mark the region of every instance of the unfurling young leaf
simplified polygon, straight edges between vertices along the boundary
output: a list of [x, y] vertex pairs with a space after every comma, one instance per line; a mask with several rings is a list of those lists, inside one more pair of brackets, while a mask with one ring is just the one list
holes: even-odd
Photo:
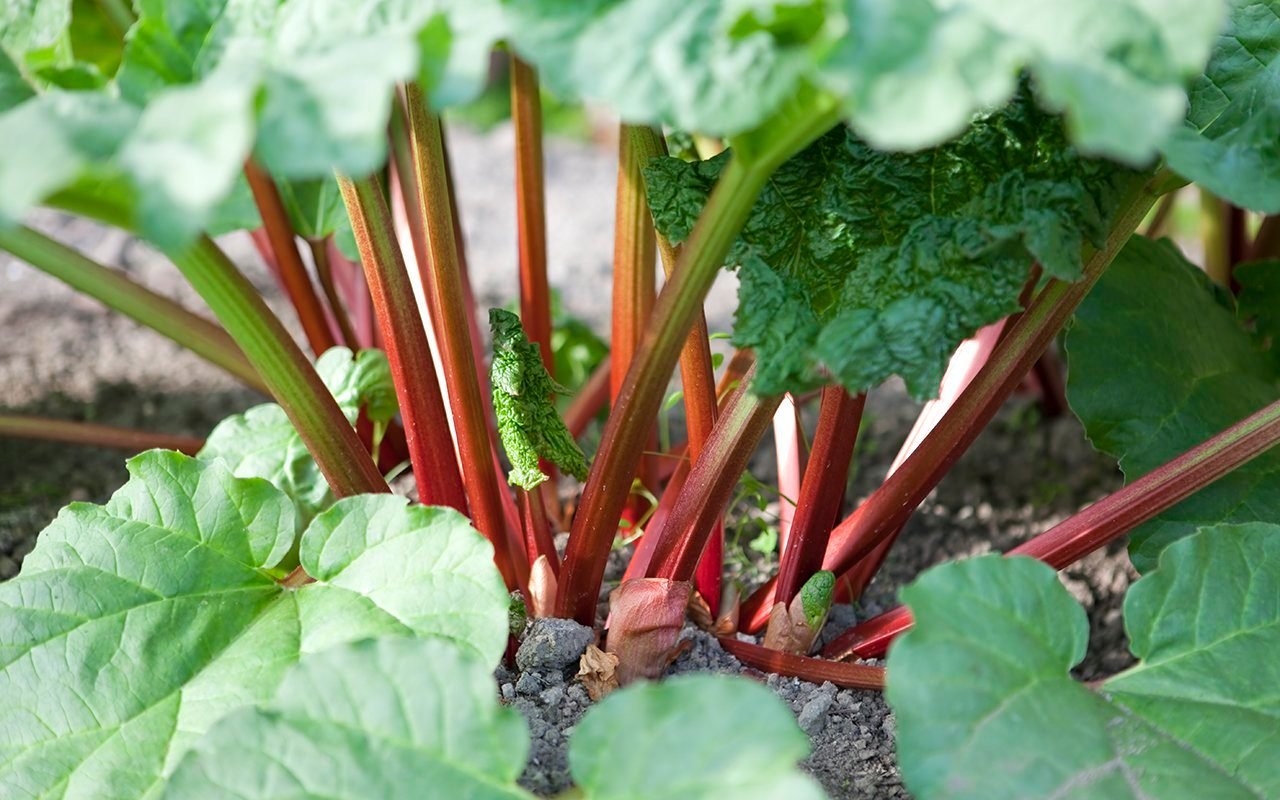
[[1273, 655], [1280, 647], [1280, 526], [1255, 523], [1209, 527], [1168, 546], [1161, 555], [1158, 568], [1131, 587], [1125, 603], [1126, 628], [1138, 665], [1106, 681], [1096, 693], [1070, 678], [1068, 670], [1083, 657], [1088, 639], [1087, 616], [1047, 565], [1024, 557], [986, 556], [933, 568], [902, 592], [916, 623], [889, 652], [887, 696], [898, 720], [898, 752], [906, 788], [923, 800], [995, 800], [1018, 797], [1160, 798], [1164, 800], [1275, 797], [1280, 791], [1280, 714], [1274, 700], [1280, 665]]
[[[1245, 329], [1229, 294], [1213, 284], [1168, 241], [1154, 242], [1136, 236], [1129, 241], [1080, 306], [1065, 341], [1069, 362], [1068, 399], [1095, 447], [1116, 458], [1128, 481], [1138, 478], [1280, 397], [1280, 363], [1272, 341], [1268, 352], [1262, 349], [1280, 304], [1280, 284], [1248, 276], [1238, 301], [1241, 307], [1262, 309], [1261, 337]], [[1135, 568], [1145, 572], [1155, 566], [1162, 548], [1205, 525], [1280, 518], [1280, 451], [1271, 450], [1227, 474], [1131, 533], [1131, 555]]]
[[282, 562], [297, 540], [293, 503], [265, 480], [235, 478], [221, 462], [206, 463], [172, 452], [150, 451], [128, 461], [130, 479], [105, 505], [71, 504], [42, 532], [16, 579], [0, 584], [0, 778], [5, 797], [51, 797], [135, 800], [153, 795], [193, 742], [224, 714], [270, 697], [289, 666], [306, 654], [372, 636], [427, 636], [447, 638], [489, 670], [498, 663], [507, 637], [507, 592], [493, 561], [493, 547], [453, 510], [415, 506], [392, 494], [344, 498], [314, 520], [300, 538], [300, 563], [315, 582], [294, 590], [281, 585]]
[[550, 461], [568, 474], [584, 480], [587, 472], [586, 458], [555, 409], [553, 395], [567, 391], [552, 380], [542, 362], [538, 345], [529, 342], [518, 316], [505, 309], [490, 309], [490, 325], [493, 343], [493, 357], [490, 371], [494, 410], [503, 447], [512, 465], [509, 482], [528, 491], [549, 479], [537, 465], [540, 458]]
[[[930, 151], [893, 155], [873, 150], [840, 126], [783, 165], [765, 187], [726, 262], [741, 269], [734, 344], [755, 349], [758, 365], [754, 388], [764, 394], [817, 387], [828, 370], [852, 393], [869, 389], [895, 373], [903, 377], [912, 396], [923, 398], [935, 394], [945, 366], [958, 344], [980, 327], [1011, 313], [1033, 262], [1039, 261], [1050, 275], [1072, 280], [1080, 275], [1083, 244], [1101, 241], [1131, 173], [1111, 163], [1081, 157], [1068, 143], [1061, 121], [1038, 110], [1026, 96], [1003, 110], [977, 120], [959, 139]], [[675, 243], [686, 239], [728, 157], [689, 164], [674, 158], [654, 159], [645, 173], [656, 226]]]
[[[299, 529], [306, 526], [315, 515], [333, 502], [333, 495], [321, 471], [282, 408], [275, 403], [266, 403], [225, 419], [213, 430], [198, 457], [204, 461], [221, 460], [239, 477], [263, 477], [288, 495], [296, 506]], [[362, 407], [375, 426], [385, 425], [399, 411], [388, 361], [382, 350], [366, 349], [354, 354], [346, 347], [334, 347], [324, 353], [316, 363], [316, 370], [350, 423], [354, 424]]]

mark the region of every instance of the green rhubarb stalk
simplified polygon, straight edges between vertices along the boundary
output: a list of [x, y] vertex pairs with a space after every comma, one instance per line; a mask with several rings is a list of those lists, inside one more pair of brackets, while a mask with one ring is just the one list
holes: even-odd
[[574, 521], [560, 583], [557, 614], [587, 624], [593, 624], [597, 597], [621, 513], [648, 437], [649, 427], [663, 401], [665, 387], [711, 285], [765, 183], [777, 167], [828, 129], [838, 118], [835, 103], [824, 96], [799, 97], [760, 131], [735, 141], [735, 153], [719, 179], [681, 255], [680, 261], [658, 298], [644, 338], [627, 371], [626, 378], [605, 430]]
[[308, 359], [252, 285], [210, 238], [203, 235], [192, 244], [167, 254], [203, 298], [263, 378], [276, 402], [282, 407], [325, 476], [336, 497], [365, 493], [389, 492], [388, 485]]
[[70, 286], [166, 337], [231, 374], [252, 388], [268, 393], [266, 385], [232, 339], [217, 324], [134, 282], [123, 274], [93, 261], [80, 253], [28, 227], [18, 226], [0, 230], [0, 248]]
[[467, 505], [433, 359], [415, 297], [382, 191], [375, 178], [352, 179], [339, 175], [338, 182], [349, 215], [392, 372], [419, 498], [424, 504], [449, 506], [465, 514]]

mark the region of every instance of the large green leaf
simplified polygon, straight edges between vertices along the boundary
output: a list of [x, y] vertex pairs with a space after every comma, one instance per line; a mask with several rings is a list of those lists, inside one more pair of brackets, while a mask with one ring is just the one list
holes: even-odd
[[[303, 658], [284, 679], [273, 700], [226, 717], [187, 753], [163, 795], [166, 800], [304, 798], [343, 800], [415, 798], [532, 798], [515, 784], [528, 750], [527, 730], [521, 716], [497, 702], [490, 665], [447, 644], [429, 640], [384, 639], [347, 645]], [[646, 800], [669, 797], [693, 800], [727, 797], [816, 799], [824, 796], [814, 781], [795, 767], [809, 745], [788, 709], [767, 689], [743, 678], [704, 675], [633, 687], [614, 693], [586, 714], [570, 742], [569, 759], [579, 795], [587, 800]]]
[[20, 61], [30, 51], [53, 47], [64, 37], [71, 22], [72, 0], [6, 0], [0, 7], [0, 46]]
[[1182, 84], [1202, 69], [1223, 16], [1222, 0], [1025, 0], [1013, 4], [1005, 0], [844, 0], [849, 30], [823, 68], [823, 80], [845, 98], [848, 115], [856, 130], [876, 147], [913, 148], [933, 145], [963, 131], [975, 112], [1001, 105], [1015, 93], [1020, 68], [1033, 77], [1039, 100], [1049, 109], [1066, 113], [1072, 137], [1082, 149], [1140, 165], [1151, 160], [1159, 144], [1183, 117], [1187, 99]]
[[[1129, 173], [1109, 163], [1080, 157], [1067, 143], [1061, 124], [1025, 99], [977, 122], [957, 141], [919, 154], [890, 154], [874, 151], [841, 126], [783, 165], [766, 186], [727, 261], [742, 268], [734, 344], [755, 349], [758, 361], [757, 388], [768, 393], [817, 385], [823, 367], [853, 392], [865, 390], [897, 372], [915, 397], [933, 396], [954, 347], [978, 328], [1012, 312], [1032, 261], [1040, 261], [1051, 274], [1070, 279], [1079, 276], [1083, 243], [1102, 239]], [[692, 164], [673, 158], [655, 160], [645, 172], [655, 222], [664, 235], [677, 242], [687, 237], [727, 159], [727, 155]]]
[[1280, 646], [1280, 526], [1255, 524], [1206, 529], [1165, 549], [1157, 570], [1134, 585], [1125, 602], [1126, 627], [1139, 664], [1092, 691], [1069, 677], [1068, 670], [1083, 657], [1088, 636], [1087, 618], [1048, 566], [1028, 558], [987, 556], [934, 568], [902, 592], [916, 624], [889, 652], [887, 695], [898, 720], [898, 753], [905, 783], [916, 797], [986, 800], [1041, 797], [1197, 799], [1275, 797], [1280, 790], [1280, 709], [1274, 696], [1280, 669], [1273, 655]]
[[[197, 458], [208, 461], [217, 460], [226, 463], [236, 476], [264, 478], [283, 491], [295, 504], [300, 528], [308, 524], [315, 515], [333, 502], [333, 495], [319, 467], [282, 408], [273, 402], [249, 408], [246, 412], [226, 418], [213, 430]], [[398, 407], [388, 361], [383, 351], [367, 349], [356, 354], [344, 347], [334, 347], [322, 354], [316, 365], [317, 371], [349, 421], [354, 424], [361, 408], [365, 408], [370, 420], [376, 423], [386, 423], [396, 414]]]
[[589, 712], [575, 728], [568, 755], [574, 780], [590, 800], [646, 800], [650, 798], [681, 798], [685, 800], [712, 800], [722, 797], [801, 800], [825, 796], [812, 778], [796, 769], [796, 762], [808, 754], [808, 740], [785, 705], [770, 690], [750, 680], [710, 675], [676, 677], [658, 684], [642, 683], [614, 693]]
[[[1135, 236], [1123, 249], [1078, 310], [1065, 342], [1070, 366], [1067, 397], [1094, 445], [1117, 459], [1128, 480], [1136, 479], [1280, 397], [1278, 362], [1241, 326], [1229, 295], [1213, 285], [1167, 241], [1154, 242]], [[1163, 547], [1207, 524], [1280, 519], [1280, 452], [1271, 451], [1223, 477], [1131, 533], [1133, 563], [1141, 572], [1153, 568]], [[1243, 302], [1251, 302], [1252, 293], [1246, 288]]]
[[167, 800], [274, 800], [278, 798], [413, 800], [420, 798], [532, 798], [514, 785], [529, 749], [527, 726], [518, 712], [497, 703], [490, 664], [440, 641], [380, 638], [306, 657], [286, 677], [271, 702], [227, 717], [189, 752], [162, 795]]
[[1190, 91], [1191, 103], [1185, 126], [1175, 132], [1163, 149], [1171, 168], [1241, 206], [1271, 213], [1280, 212], [1280, 0], [1232, 0], [1228, 25], [1219, 38], [1204, 74], [1197, 78]]
[[234, 478], [224, 465], [153, 450], [129, 461], [130, 480], [104, 505], [72, 504], [43, 532], [18, 577], [0, 587], [0, 786], [13, 798], [53, 797], [134, 800], [154, 794], [193, 741], [228, 711], [269, 698], [288, 666], [302, 655], [344, 642], [380, 635], [428, 635], [449, 637], [492, 667], [505, 645], [507, 595], [487, 544], [457, 512], [413, 506], [393, 495], [348, 497], [319, 517], [301, 537], [301, 564], [318, 581], [295, 590], [280, 585], [276, 565], [292, 547], [296, 534], [291, 503], [264, 480]]
[[555, 93], [606, 103], [628, 122], [667, 122], [687, 130], [732, 134], [755, 128], [793, 94], [805, 73], [814, 71], [811, 50], [824, 24], [823, 3], [812, 0], [620, 0], [503, 0], [513, 47], [540, 68], [540, 76]]

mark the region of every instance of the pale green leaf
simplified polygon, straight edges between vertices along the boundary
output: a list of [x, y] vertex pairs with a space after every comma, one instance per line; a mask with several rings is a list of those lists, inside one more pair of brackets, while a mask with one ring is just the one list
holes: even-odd
[[[1239, 322], [1232, 299], [1183, 258], [1172, 242], [1132, 237], [1081, 305], [1065, 340], [1069, 361], [1068, 399], [1095, 447], [1115, 457], [1130, 482], [1165, 463], [1280, 397], [1280, 374], [1274, 354], [1265, 353]], [[1161, 550], [1171, 542], [1211, 523], [1280, 519], [1280, 452], [1270, 451], [1226, 475], [1131, 533], [1131, 557], [1140, 572], [1154, 568]]]
[[[237, 476], [265, 478], [291, 498], [296, 505], [300, 526], [304, 526], [320, 511], [333, 502], [332, 493], [321, 471], [282, 408], [275, 403], [266, 403], [225, 419], [212, 431], [198, 457], [205, 461], [222, 460]], [[385, 353], [377, 350], [363, 350], [354, 355], [345, 347], [330, 348], [317, 362], [316, 369], [348, 420], [354, 424], [363, 406], [373, 422], [387, 422], [399, 410]]]
[[225, 713], [270, 698], [287, 668], [305, 654], [363, 638], [388, 635], [449, 637], [489, 667], [496, 663], [505, 642], [507, 593], [492, 561], [492, 547], [453, 510], [408, 506], [405, 499], [389, 495], [347, 497], [324, 514], [302, 535], [302, 564], [321, 580], [294, 590], [278, 584], [276, 566], [295, 542], [294, 511], [288, 499], [264, 480], [234, 478], [221, 463], [205, 463], [171, 452], [151, 451], [129, 461], [131, 479], [103, 506], [72, 504], [43, 532], [18, 577], [0, 586], [0, 782], [12, 799], [45, 797], [128, 800], [152, 796], [195, 740]]
[[1256, 525], [1211, 527], [1169, 546], [1161, 556], [1159, 569], [1135, 584], [1125, 602], [1126, 627], [1140, 663], [1092, 692], [1067, 674], [1083, 655], [1089, 632], [1085, 615], [1048, 566], [1028, 558], [987, 556], [934, 568], [902, 592], [912, 610], [916, 624], [889, 652], [887, 696], [898, 720], [898, 753], [905, 783], [915, 797], [987, 800], [1033, 797], [1125, 798], [1258, 798], [1275, 796], [1280, 787], [1280, 712], [1273, 695], [1280, 674], [1272, 654], [1280, 644], [1280, 526]]
[[817, 784], [798, 769], [797, 762], [808, 754], [808, 741], [789, 710], [770, 689], [746, 678], [717, 675], [691, 675], [672, 678], [659, 684], [643, 683], [613, 693], [589, 712], [576, 727], [569, 748], [570, 768], [575, 781], [589, 800], [649, 800], [653, 798], [680, 798], [684, 800], [715, 800], [719, 798], [815, 800], [824, 796]]
[[162, 795], [165, 800], [275, 800], [279, 798], [326, 800], [417, 800], [421, 798], [532, 798], [514, 785], [529, 749], [527, 726], [517, 711], [498, 705], [489, 664], [446, 643], [428, 640], [382, 639], [353, 644], [306, 657], [288, 673], [270, 703], [231, 715], [218, 724], [185, 758]]
[[1232, 0], [1228, 23], [1216, 43], [1207, 68], [1190, 89], [1190, 107], [1185, 126], [1175, 132], [1163, 148], [1171, 168], [1242, 207], [1273, 213], [1280, 211], [1280, 0]]
[[856, 130], [875, 147], [913, 149], [937, 144], [963, 131], [975, 113], [1000, 106], [1015, 94], [1020, 69], [1031, 75], [1039, 101], [1048, 109], [1066, 114], [1071, 137], [1083, 150], [1139, 165], [1150, 163], [1167, 134], [1181, 121], [1187, 104], [1183, 84], [1202, 70], [1223, 17], [1223, 0], [1025, 0], [1011, 4], [1006, 0], [844, 0], [848, 30], [822, 68], [822, 81], [844, 99], [847, 116]]

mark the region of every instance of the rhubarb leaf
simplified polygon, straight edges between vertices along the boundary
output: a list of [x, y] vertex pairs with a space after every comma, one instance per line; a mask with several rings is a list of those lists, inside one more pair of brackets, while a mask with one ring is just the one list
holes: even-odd
[[1204, 73], [1193, 82], [1190, 91], [1190, 107], [1184, 127], [1175, 131], [1163, 149], [1171, 168], [1241, 207], [1272, 213], [1280, 211], [1280, 0], [1232, 0], [1228, 22], [1216, 43]]
[[541, 78], [556, 95], [607, 103], [622, 119], [637, 123], [668, 123], [680, 128], [715, 134], [732, 134], [755, 128], [794, 93], [804, 74], [813, 70], [812, 50], [824, 25], [823, 3], [812, 0], [747, 0], [699, 2], [656, 0], [503, 0], [513, 48], [538, 67]]
[[1237, 312], [1241, 321], [1252, 328], [1259, 347], [1271, 354], [1272, 358], [1277, 360], [1277, 370], [1280, 375], [1280, 259], [1238, 264], [1232, 271], [1232, 277], [1241, 285], [1237, 298]]
[[357, 643], [305, 657], [287, 674], [270, 702], [223, 718], [185, 757], [161, 797], [167, 800], [273, 800], [284, 797], [341, 800], [408, 800], [426, 797], [453, 798], [532, 798], [515, 785], [529, 749], [527, 726], [518, 712], [496, 702], [491, 664], [441, 641], [381, 638]]
[[694, 800], [721, 798], [820, 798], [824, 795], [812, 778], [799, 771], [796, 762], [808, 755], [808, 740], [785, 705], [769, 689], [745, 678], [709, 675], [675, 677], [660, 683], [642, 683], [614, 692], [588, 712], [576, 728], [569, 746], [570, 768], [575, 781], [590, 800], [637, 800], [666, 797]]
[[1126, 627], [1138, 665], [1106, 682], [1097, 693], [1070, 678], [1069, 669], [1083, 657], [1088, 639], [1087, 617], [1047, 565], [1029, 558], [986, 556], [933, 568], [902, 592], [916, 623], [889, 651], [887, 697], [897, 717], [899, 758], [906, 787], [917, 797], [986, 800], [1017, 797], [1252, 798], [1276, 796], [1280, 789], [1280, 715], [1273, 696], [1280, 668], [1270, 654], [1280, 648], [1280, 526], [1256, 524], [1207, 528], [1166, 548], [1157, 569], [1132, 587], [1125, 601]]
[[[1070, 364], [1067, 398], [1095, 447], [1116, 458], [1129, 482], [1174, 458], [1280, 397], [1280, 374], [1274, 354], [1262, 351], [1254, 338], [1241, 325], [1229, 294], [1215, 286], [1168, 241], [1154, 242], [1136, 236], [1127, 243], [1078, 310], [1065, 342]], [[1138, 571], [1153, 569], [1163, 547], [1205, 525], [1280, 519], [1280, 452], [1269, 451], [1224, 476], [1131, 533], [1131, 557]]]
[[25, 80], [15, 64], [4, 50], [0, 47], [0, 112], [5, 111], [33, 97], [35, 93], [31, 86]]
[[173, 452], [151, 451], [128, 461], [131, 478], [105, 505], [71, 504], [41, 534], [17, 577], [0, 587], [0, 785], [13, 798], [49, 797], [130, 800], [151, 796], [198, 737], [227, 712], [269, 698], [289, 666], [308, 653], [372, 636], [428, 636], [449, 638], [492, 669], [505, 646], [507, 593], [492, 560], [492, 547], [453, 510], [413, 506], [393, 495], [347, 497], [317, 518], [301, 537], [301, 565], [318, 581], [293, 590], [278, 584], [279, 564], [295, 543], [294, 511], [287, 497], [262, 479], [237, 479], [220, 463], [205, 463]]
[[512, 466], [508, 482], [528, 491], [549, 479], [539, 468], [539, 458], [546, 459], [570, 475], [585, 481], [587, 470], [586, 458], [556, 410], [553, 400], [554, 395], [568, 393], [546, 372], [538, 345], [529, 341], [518, 316], [503, 309], [490, 309], [490, 326], [493, 343], [493, 356], [490, 372], [494, 410], [503, 447]]
[[[1107, 162], [1083, 158], [1068, 144], [1061, 123], [1024, 98], [998, 113], [979, 119], [962, 137], [937, 149], [911, 154], [889, 154], [873, 150], [840, 126], [783, 165], [766, 185], [726, 262], [742, 268], [734, 344], [756, 350], [756, 389], [764, 394], [819, 386], [825, 369], [852, 392], [860, 392], [898, 373], [916, 398], [933, 396], [954, 347], [980, 327], [1012, 312], [1032, 261], [1039, 261], [1050, 274], [1070, 280], [1079, 276], [1084, 243], [1100, 244], [1130, 173]], [[645, 171], [650, 204], [658, 230], [675, 242], [686, 239], [729, 155], [691, 164], [674, 158], [655, 159]]]
[[975, 112], [1000, 106], [1015, 94], [1020, 69], [1032, 75], [1038, 101], [1047, 109], [1066, 114], [1071, 138], [1084, 150], [1140, 166], [1151, 161], [1167, 134], [1181, 121], [1187, 104], [1183, 83], [1202, 70], [1223, 17], [1222, 0], [1099, 0], [1009, 3], [1002, 0], [897, 0], [844, 0], [848, 31], [822, 67], [821, 81], [844, 99], [847, 115], [856, 131], [875, 147], [909, 149], [935, 145], [965, 130]]
[[[296, 507], [299, 527], [305, 527], [318, 512], [332, 504], [333, 495], [319, 467], [282, 408], [274, 403], [265, 403], [225, 419], [212, 431], [198, 457], [204, 461], [221, 460], [239, 477], [256, 477], [268, 480], [292, 499]], [[316, 369], [346, 417], [353, 425], [362, 407], [374, 423], [386, 423], [397, 413], [398, 407], [388, 361], [383, 351], [368, 349], [355, 354], [345, 347], [330, 348], [317, 362]]]
[[72, 20], [72, 0], [9, 0], [0, 6], [0, 47], [7, 51], [16, 59], [22, 61], [30, 51], [55, 47], [65, 36]]

